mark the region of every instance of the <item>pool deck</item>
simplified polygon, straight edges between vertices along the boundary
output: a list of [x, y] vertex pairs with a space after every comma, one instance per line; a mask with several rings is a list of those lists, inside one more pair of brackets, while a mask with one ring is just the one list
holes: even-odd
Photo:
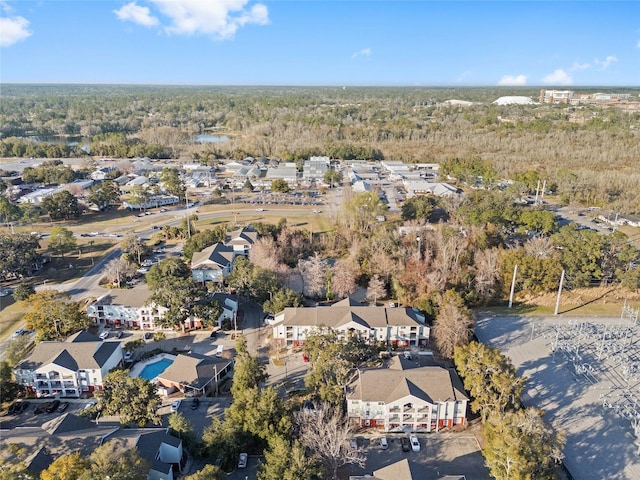
[[177, 356], [165, 353], [162, 353], [155, 356], [140, 362], [136, 363], [131, 369], [129, 373], [130, 377], [134, 378], [138, 377], [144, 368], [149, 365], [157, 362], [160, 360], [164, 359], [168, 360], [175, 361], [176, 357]]

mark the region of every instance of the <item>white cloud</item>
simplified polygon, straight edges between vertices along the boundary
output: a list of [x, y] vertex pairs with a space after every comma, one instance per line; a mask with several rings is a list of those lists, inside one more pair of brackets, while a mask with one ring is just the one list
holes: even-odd
[[567, 70], [574, 72], [572, 71], [581, 71], [586, 70], [592, 67], [592, 65], [588, 63], [580, 63], [576, 61], [575, 61], [571, 67]]
[[610, 55], [609, 57], [608, 55], [604, 61], [600, 61], [599, 59], [594, 60], [594, 63], [599, 66], [599, 68], [603, 70], [607, 68], [613, 63], [617, 62], [618, 60], [616, 56], [614, 56]]
[[545, 76], [543, 80], [545, 84], [566, 85], [571, 85], [573, 81], [572, 77], [566, 72], [562, 69], [556, 69], [554, 72], [546, 76]]
[[369, 56], [373, 53], [372, 52], [371, 48], [365, 48], [355, 52], [352, 56], [352, 58], [355, 58], [361, 56]]
[[269, 23], [268, 10], [264, 4], [255, 4], [250, 9], [245, 8], [249, 0], [150, 0], [170, 21], [170, 25], [164, 28], [169, 35], [196, 35], [200, 34], [209, 35], [222, 39], [233, 37], [238, 28], [250, 24], [264, 25]]
[[159, 19], [150, 14], [150, 9], [147, 7], [138, 6], [134, 1], [125, 5], [119, 9], [113, 11], [119, 19], [123, 21], [132, 21], [132, 22], [143, 26], [150, 27], [158, 25]]
[[638, 40], [636, 47], [639, 48], [640, 48], [640, 40]]
[[505, 75], [498, 81], [497, 85], [502, 86], [519, 86], [526, 85], [528, 76], [521, 74], [516, 76], [510, 75]]
[[32, 34], [28, 29], [30, 22], [21, 16], [15, 16], [13, 17], [0, 17], [0, 47], [8, 47], [31, 36]]

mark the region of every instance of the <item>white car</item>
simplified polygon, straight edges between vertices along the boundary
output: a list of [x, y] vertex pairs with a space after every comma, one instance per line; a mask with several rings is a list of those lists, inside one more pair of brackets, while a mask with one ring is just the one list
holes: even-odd
[[170, 411], [173, 412], [177, 412], [179, 409], [181, 404], [181, 400], [175, 400], [171, 405]]
[[107, 331], [103, 331], [99, 336], [100, 339], [105, 340], [109, 337], [109, 332]]
[[262, 212], [266, 210], [262, 208], [261, 208], [256, 208], [257, 213], [258, 212]]
[[417, 436], [413, 435], [411, 435], [410, 438], [410, 442], [412, 450], [412, 451], [417, 452], [421, 451], [420, 450], [420, 444], [418, 439]]
[[384, 436], [382, 437], [380, 437], [379, 441], [381, 450], [385, 450], [388, 449], [388, 442], [386, 437]]
[[133, 356], [131, 351], [126, 351], [124, 355], [124, 361], [129, 361], [132, 359], [132, 355]]
[[246, 468], [248, 459], [248, 454], [243, 452], [244, 453], [240, 453], [238, 464], [238, 467], [239, 469]]

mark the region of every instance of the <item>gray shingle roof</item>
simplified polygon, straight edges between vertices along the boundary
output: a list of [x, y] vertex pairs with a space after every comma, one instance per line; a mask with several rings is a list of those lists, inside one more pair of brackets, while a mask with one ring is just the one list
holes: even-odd
[[395, 326], [415, 326], [419, 322], [413, 310], [409, 308], [393, 308], [369, 306], [345, 306], [343, 302], [339, 302], [329, 307], [302, 307], [298, 308], [290, 307], [284, 309], [284, 325], [310, 326], [338, 328], [353, 322], [365, 328], [383, 328], [388, 325]]
[[15, 369], [26, 370], [35, 370], [44, 365], [53, 364], [72, 371], [76, 371], [82, 369], [100, 369], [111, 356], [116, 349], [120, 347], [120, 342], [114, 341], [105, 342], [101, 341], [92, 342], [88, 341], [76, 342], [66, 342], [45, 341], [37, 344], [31, 354], [17, 365]]
[[438, 366], [426, 366], [407, 368], [399, 357], [392, 357], [388, 368], [379, 368], [360, 371], [360, 376], [355, 378], [350, 387], [349, 399], [358, 399], [366, 402], [383, 401], [388, 404], [410, 395], [428, 402], [467, 400], [462, 384], [455, 371]]
[[164, 380], [176, 384], [183, 384], [197, 389], [201, 389], [213, 380], [217, 372], [221, 371], [231, 360], [190, 353], [192, 354], [179, 354], [171, 365], [157, 377], [160, 380]]
[[110, 293], [98, 299], [93, 305], [120, 305], [128, 307], [138, 308], [144, 306], [151, 295], [151, 291], [146, 283], [142, 283], [131, 289], [112, 289]]
[[253, 228], [249, 226], [250, 227], [244, 227], [229, 233], [226, 237], [225, 242], [226, 245], [252, 245], [257, 241], [258, 237], [258, 233]]
[[234, 257], [233, 247], [218, 243], [210, 246], [199, 252], [195, 252], [193, 255], [191, 265], [191, 269], [203, 269], [208, 268], [219, 269], [231, 263]]

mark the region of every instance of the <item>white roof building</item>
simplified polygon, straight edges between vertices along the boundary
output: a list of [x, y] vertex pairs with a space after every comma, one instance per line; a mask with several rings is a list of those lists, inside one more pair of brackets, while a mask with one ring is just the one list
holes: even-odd
[[492, 103], [496, 105], [538, 105], [539, 103], [534, 101], [530, 97], [522, 96], [504, 96], [499, 98]]

